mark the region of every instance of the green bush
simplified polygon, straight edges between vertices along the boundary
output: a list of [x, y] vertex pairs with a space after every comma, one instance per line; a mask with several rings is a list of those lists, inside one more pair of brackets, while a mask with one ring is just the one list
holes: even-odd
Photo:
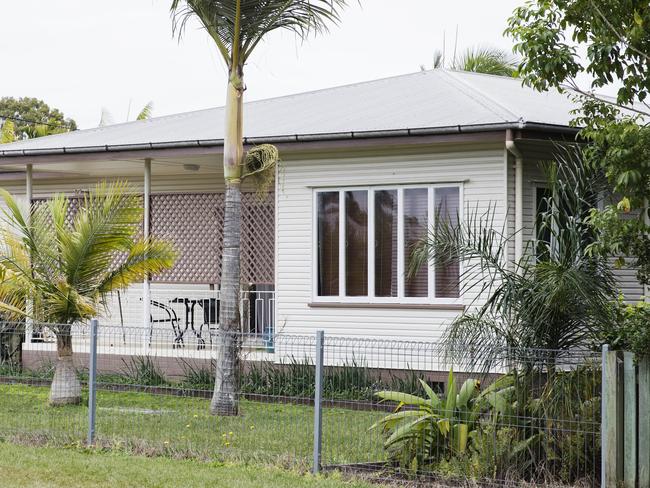
[[450, 371], [444, 398], [435, 393], [425, 381], [419, 380], [427, 396], [423, 397], [396, 391], [382, 391], [375, 393], [381, 400], [396, 402], [397, 406], [394, 412], [372, 425], [370, 429], [381, 429], [385, 436], [384, 446], [390, 459], [397, 461], [402, 468], [414, 472], [437, 461], [455, 456], [463, 456], [467, 451], [472, 433], [478, 425], [483, 397], [479, 395], [480, 381], [468, 378], [458, 390], [455, 381], [453, 371]]
[[613, 318], [612, 322], [618, 325], [603, 331], [603, 341], [609, 344], [612, 349], [631, 351], [640, 356], [644, 356], [650, 354], [650, 303], [644, 302], [640, 302], [635, 305], [631, 305], [623, 303], [623, 297], [619, 297], [618, 301], [612, 304], [611, 311]]
[[451, 371], [446, 395], [442, 397], [429, 390], [425, 398], [391, 390], [376, 393], [383, 400], [397, 402], [396, 411], [373, 425], [370, 429], [381, 429], [385, 436], [384, 446], [388, 456], [407, 472], [434, 472], [441, 476], [499, 479], [517, 479], [531, 482], [554, 481], [571, 484], [583, 479], [598, 476], [600, 456], [598, 435], [600, 374], [595, 365], [587, 364], [568, 370], [515, 370], [493, 382], [483, 391], [479, 393], [479, 383], [472, 379], [466, 381], [458, 392]]

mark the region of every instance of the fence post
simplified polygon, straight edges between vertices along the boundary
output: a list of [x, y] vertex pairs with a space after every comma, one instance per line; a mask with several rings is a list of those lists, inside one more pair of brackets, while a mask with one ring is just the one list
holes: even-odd
[[617, 484], [617, 405], [618, 401], [617, 396], [617, 363], [616, 352], [611, 352], [608, 345], [603, 345], [602, 350], [602, 384], [601, 401], [602, 405], [601, 422], [601, 486], [604, 488], [616, 488]]
[[90, 338], [89, 361], [89, 377], [88, 384], [89, 388], [88, 411], [88, 445], [93, 445], [95, 438], [96, 404], [96, 382], [97, 360], [97, 348], [98, 320], [96, 319], [91, 319], [90, 324]]
[[313, 457], [313, 474], [317, 474], [320, 472], [321, 464], [322, 430], [322, 389], [324, 353], [324, 331], [320, 330], [316, 332], [315, 371], [314, 417], [314, 434]]
[[639, 389], [638, 407], [639, 417], [639, 426], [638, 453], [639, 457], [638, 464], [639, 468], [638, 479], [638, 487], [650, 487], [650, 358], [646, 356], [640, 359], [638, 366], [639, 370], [638, 373], [639, 379], [638, 383]]
[[636, 484], [637, 462], [636, 457], [637, 453], [636, 448], [636, 409], [637, 405], [636, 398], [636, 374], [634, 362], [634, 353], [625, 351], [623, 356], [624, 366], [624, 451], [624, 484], [625, 488], [635, 488]]

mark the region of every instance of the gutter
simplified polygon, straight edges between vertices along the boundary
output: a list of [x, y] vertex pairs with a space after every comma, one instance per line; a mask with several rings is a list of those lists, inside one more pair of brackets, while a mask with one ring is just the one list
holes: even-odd
[[[304, 142], [358, 140], [394, 137], [407, 137], [437, 135], [462, 134], [519, 129], [529, 129], [574, 135], [580, 130], [568, 126], [518, 121], [492, 124], [457, 125], [438, 127], [406, 129], [327, 133], [286, 135], [263, 137], [244, 137], [244, 145], [256, 145], [266, 143], [297, 143]], [[224, 146], [224, 139], [198, 139], [194, 140], [147, 143], [70, 147], [35, 149], [12, 149], [0, 150], [0, 157], [13, 157], [116, 152], [129, 151], [142, 151], [158, 149], [170, 149]]]

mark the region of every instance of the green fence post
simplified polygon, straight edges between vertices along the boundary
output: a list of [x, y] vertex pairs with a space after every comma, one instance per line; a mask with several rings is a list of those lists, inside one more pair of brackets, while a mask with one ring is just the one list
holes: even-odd
[[602, 404], [601, 425], [601, 484], [602, 488], [616, 488], [617, 484], [617, 371], [617, 362], [616, 353], [609, 351], [609, 345], [603, 345], [602, 350], [602, 389], [601, 400]]
[[638, 438], [638, 451], [639, 461], [638, 484], [639, 488], [650, 488], [650, 358], [646, 356], [639, 361], [638, 368], [638, 383], [639, 393], [638, 397], [639, 415]]
[[636, 447], [637, 435], [636, 428], [637, 424], [636, 417], [637, 402], [636, 395], [636, 372], [634, 362], [634, 353], [625, 351], [623, 355], [624, 381], [624, 457], [623, 465], [624, 467], [624, 484], [625, 488], [636, 488], [637, 462], [637, 452]]

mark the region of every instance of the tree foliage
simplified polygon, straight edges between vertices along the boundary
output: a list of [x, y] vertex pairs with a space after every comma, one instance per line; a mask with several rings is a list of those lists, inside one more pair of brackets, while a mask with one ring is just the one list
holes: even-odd
[[345, 0], [267, 0], [263, 2], [256, 0], [173, 0], [172, 7], [174, 14], [174, 28], [180, 35], [189, 19], [196, 17], [215, 43], [229, 69], [242, 68], [261, 40], [271, 32], [279, 29], [293, 31], [300, 38], [304, 38], [312, 32], [321, 32], [327, 30], [328, 24], [339, 20], [339, 8], [345, 5]]
[[50, 392], [50, 402], [54, 405], [77, 404], [81, 399], [81, 388], [73, 361], [72, 325], [85, 322], [104, 313], [109, 294], [143, 279], [148, 274], [160, 273], [172, 266], [176, 255], [169, 243], [152, 238], [138, 238], [143, 210], [138, 193], [125, 182], [99, 183], [95, 189], [85, 195], [74, 215], [70, 219], [69, 200], [63, 193], [25, 212], [13, 197], [5, 190], [1, 190], [5, 228], [0, 251], [0, 277], [4, 278], [0, 286], [0, 309], [11, 314], [30, 316], [38, 322], [44, 322], [57, 336], [57, 358], [56, 369]]
[[[482, 46], [468, 48], [457, 58], [450, 63], [449, 68], [455, 70], [511, 77], [517, 77], [517, 66], [516, 59], [511, 53], [500, 49]], [[445, 63], [441, 51], [436, 51], [434, 58], [434, 68], [443, 68]]]
[[[0, 275], [11, 277], [34, 299], [34, 318], [50, 323], [68, 325], [86, 321], [101, 314], [109, 294], [140, 280], [148, 273], [158, 273], [169, 268], [174, 263], [175, 253], [168, 242], [151, 238], [138, 238], [143, 212], [140, 199], [136, 191], [124, 182], [99, 184], [82, 198], [79, 208], [70, 221], [68, 197], [62, 194], [36, 206], [28, 217], [13, 197], [5, 190], [0, 190], [0, 195], [6, 208], [3, 219], [6, 224], [0, 256]], [[12, 310], [13, 304], [1, 303], [2, 308]]]
[[[644, 0], [529, 0], [525, 5], [516, 9], [509, 20], [506, 32], [516, 40], [515, 51], [522, 56], [519, 71], [525, 83], [539, 90], [557, 89], [568, 92], [579, 105], [573, 123], [582, 128], [580, 136], [591, 143], [584, 153], [588, 164], [604, 170], [614, 192], [620, 197], [600, 211], [593, 210], [593, 224], [602, 231], [592, 250], [613, 255], [633, 255], [640, 283], [650, 284], [650, 254], [648, 197], [650, 193], [650, 106], [646, 101], [650, 92], [650, 3]], [[597, 92], [605, 88], [616, 90], [616, 98], [601, 96]], [[585, 86], [577, 77], [584, 72], [592, 78]]]
[[1, 97], [0, 102], [0, 119], [5, 119], [3, 126], [3, 142], [13, 142], [13, 140], [4, 140], [9, 138], [10, 129], [4, 129], [9, 123], [14, 135], [14, 140], [21, 140], [70, 131], [77, 129], [76, 122], [70, 118], [66, 118], [58, 109], [52, 108], [42, 100], [26, 97], [16, 99], [12, 97]]

